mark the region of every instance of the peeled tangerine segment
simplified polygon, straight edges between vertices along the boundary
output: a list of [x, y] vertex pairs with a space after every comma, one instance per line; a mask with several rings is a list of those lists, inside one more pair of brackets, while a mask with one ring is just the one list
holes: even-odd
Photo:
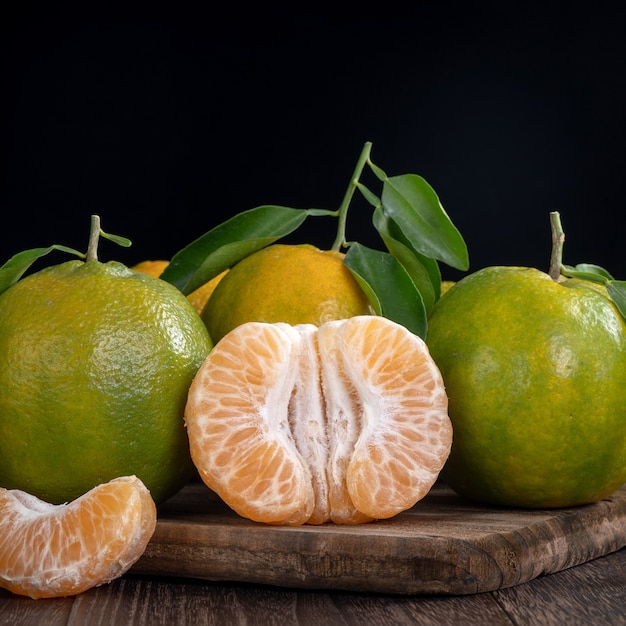
[[216, 345], [198, 371], [190, 389], [185, 414], [192, 457], [203, 481], [240, 515], [258, 522], [295, 525], [330, 522], [356, 524], [393, 516], [413, 506], [428, 493], [448, 457], [452, 441], [452, 427], [447, 411], [448, 402], [442, 378], [423, 341], [399, 324], [379, 316], [358, 316], [317, 326], [251, 322], [235, 328]]
[[14, 593], [35, 598], [48, 598], [75, 595], [93, 587], [109, 582], [125, 573], [142, 555], [155, 530], [157, 513], [154, 501], [142, 481], [134, 476], [125, 476], [100, 485], [68, 504], [53, 505], [23, 491], [0, 489], [0, 586]]

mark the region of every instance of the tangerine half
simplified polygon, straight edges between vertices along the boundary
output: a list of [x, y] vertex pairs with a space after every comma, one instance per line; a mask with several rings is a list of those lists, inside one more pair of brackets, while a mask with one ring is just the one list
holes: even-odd
[[238, 514], [257, 522], [288, 525], [334, 523], [357, 524], [390, 517], [413, 506], [430, 490], [450, 453], [453, 431], [447, 411], [448, 402], [443, 380], [422, 339], [386, 317], [362, 315], [321, 325], [251, 322], [243, 323], [222, 338], [200, 367], [190, 387], [185, 416], [192, 458], [204, 483]]
[[141, 480], [133, 475], [114, 479], [95, 488], [68, 504], [51, 504], [23, 491], [0, 488], [0, 586], [14, 593], [35, 598], [48, 598], [75, 595], [93, 587], [107, 583], [125, 573], [142, 555], [156, 528], [156, 507], [150, 493]]

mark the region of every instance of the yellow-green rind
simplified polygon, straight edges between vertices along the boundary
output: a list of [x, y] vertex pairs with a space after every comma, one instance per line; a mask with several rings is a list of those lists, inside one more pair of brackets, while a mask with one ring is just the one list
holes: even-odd
[[146, 484], [156, 502], [161, 502], [180, 489], [194, 473], [183, 418], [186, 395], [193, 376], [212, 347], [206, 328], [188, 300], [173, 285], [115, 263], [69, 261], [25, 277], [0, 296], [0, 486], [21, 489], [51, 503], [71, 501], [96, 485], [124, 475], [136, 475]]
[[429, 319], [428, 347], [443, 376], [449, 398], [449, 410], [454, 429], [454, 444], [442, 476], [458, 493], [471, 499], [492, 504], [534, 508], [570, 506], [594, 502], [606, 497], [626, 482], [626, 400], [626, 323], [601, 286], [577, 280], [553, 281], [547, 274], [531, 268], [489, 267], [463, 278], [434, 306]]

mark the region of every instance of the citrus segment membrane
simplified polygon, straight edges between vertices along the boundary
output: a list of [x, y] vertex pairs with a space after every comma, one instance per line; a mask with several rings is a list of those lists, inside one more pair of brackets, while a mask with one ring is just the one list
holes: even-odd
[[422, 499], [435, 481], [450, 452], [452, 432], [443, 380], [423, 341], [402, 326], [383, 317], [366, 315], [328, 322], [319, 327], [307, 324], [293, 326], [283, 323], [246, 322], [228, 333], [216, 346], [199, 369], [190, 388], [185, 414], [192, 458], [203, 481], [240, 515], [259, 522], [278, 524], [329, 523], [357, 524], [393, 516]]
[[150, 493], [142, 482], [134, 476], [118, 478], [94, 488], [69, 504], [51, 504], [21, 490], [0, 489], [0, 586], [14, 593], [35, 598], [57, 597], [75, 595], [93, 587], [107, 583], [125, 573], [142, 555], [156, 527], [156, 508]]
[[272, 522], [290, 519], [295, 523], [302, 523], [311, 515], [314, 497], [310, 472], [294, 443], [288, 419], [292, 390], [296, 383], [297, 368], [293, 367], [293, 355], [298, 353], [299, 332], [288, 327], [256, 324], [241, 327], [222, 339], [219, 350], [215, 351], [197, 374], [192, 385], [186, 411], [186, 422], [195, 464], [202, 478], [237, 511], [244, 517]]
[[[453, 430], [447, 412], [447, 398], [442, 378], [423, 341], [400, 325], [379, 317], [371, 317], [351, 323], [331, 323], [319, 329], [323, 349], [319, 351], [327, 373], [323, 378], [327, 389], [325, 395], [329, 400], [329, 423], [331, 430], [332, 456], [345, 464], [345, 474], [339, 474], [354, 507], [363, 514], [372, 518], [387, 518], [409, 508], [425, 496], [436, 479], [450, 451]], [[334, 406], [338, 397], [352, 401], [352, 406]]]

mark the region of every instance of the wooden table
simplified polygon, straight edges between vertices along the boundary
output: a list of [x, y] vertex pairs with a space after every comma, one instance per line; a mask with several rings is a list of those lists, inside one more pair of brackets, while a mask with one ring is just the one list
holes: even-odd
[[421, 624], [426, 625], [483, 624], [496, 625], [545, 625], [618, 626], [626, 624], [626, 548], [589, 562], [512, 587], [491, 592], [459, 596], [396, 596], [348, 592], [308, 591], [250, 585], [127, 575], [106, 586], [93, 589], [74, 598], [37, 600], [19, 597], [0, 590], [0, 624], [13, 626], [100, 625], [155, 625], [174, 626], [179, 624], [227, 626], [231, 624], [296, 626]]
[[144, 625], [213, 624], [347, 626], [414, 624], [471, 625], [626, 625], [626, 486], [605, 500], [592, 505], [551, 511], [519, 511], [474, 505], [462, 500], [443, 484], [436, 485], [421, 503], [392, 519], [354, 527], [271, 527], [240, 518], [199, 482], [192, 482], [160, 508], [157, 528], [143, 556], [125, 576], [72, 598], [33, 600], [0, 589], [0, 625]]

